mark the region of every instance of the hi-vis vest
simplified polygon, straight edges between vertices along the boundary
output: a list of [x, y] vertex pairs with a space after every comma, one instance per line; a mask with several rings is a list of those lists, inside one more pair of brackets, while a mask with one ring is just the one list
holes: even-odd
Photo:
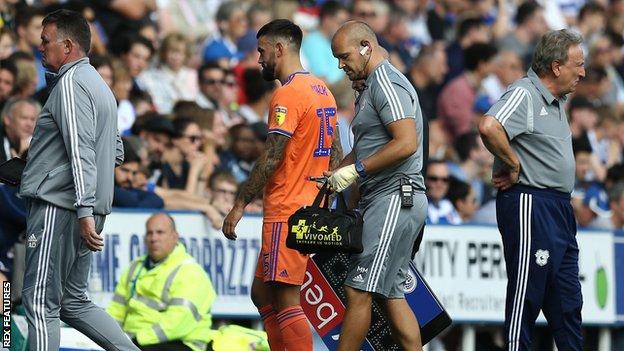
[[210, 308], [217, 295], [205, 271], [186, 251], [183, 245], [178, 244], [171, 254], [161, 263], [149, 270], [145, 266], [146, 255], [134, 261], [123, 274], [115, 290], [115, 294], [107, 312], [121, 324], [122, 329], [141, 345], [147, 345], [179, 340], [195, 351], [204, 351], [212, 337]]

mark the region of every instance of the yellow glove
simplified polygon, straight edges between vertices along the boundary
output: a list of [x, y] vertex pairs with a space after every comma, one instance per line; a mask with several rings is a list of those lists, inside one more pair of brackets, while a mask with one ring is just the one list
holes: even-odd
[[329, 184], [335, 192], [341, 192], [350, 186], [354, 182], [356, 181], [359, 176], [354, 164], [353, 164], [340, 168], [337, 170], [328, 178]]

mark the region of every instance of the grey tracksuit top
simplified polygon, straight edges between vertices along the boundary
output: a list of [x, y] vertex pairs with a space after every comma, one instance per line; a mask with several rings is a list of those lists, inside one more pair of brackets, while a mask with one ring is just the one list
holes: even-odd
[[95, 215], [106, 215], [110, 213], [112, 205], [114, 180], [114, 167], [123, 161], [123, 148], [117, 130], [117, 104], [112, 92], [96, 70], [85, 57], [62, 66], [57, 74], [49, 74], [48, 84], [50, 89], [50, 95], [39, 116], [28, 152], [27, 164], [22, 176], [20, 195], [25, 198], [38, 199], [51, 203], [59, 207], [77, 211], [78, 218]]

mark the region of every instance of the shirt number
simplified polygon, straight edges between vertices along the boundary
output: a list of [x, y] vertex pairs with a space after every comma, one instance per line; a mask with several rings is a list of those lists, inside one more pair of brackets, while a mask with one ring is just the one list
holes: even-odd
[[320, 108], [316, 110], [317, 117], [321, 118], [320, 119], [320, 125], [318, 142], [317, 147], [314, 151], [314, 157], [325, 157], [330, 156], [331, 148], [326, 148], [325, 145], [327, 136], [333, 136], [334, 131], [330, 124], [330, 118], [336, 116], [336, 108]]

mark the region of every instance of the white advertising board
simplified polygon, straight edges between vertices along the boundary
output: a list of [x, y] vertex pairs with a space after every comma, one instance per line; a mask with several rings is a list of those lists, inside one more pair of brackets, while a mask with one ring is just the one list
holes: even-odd
[[[455, 322], [502, 322], [504, 318], [506, 283], [505, 263], [501, 238], [496, 228], [488, 226], [428, 226], [420, 251], [416, 256], [415, 263]], [[218, 317], [258, 317], [257, 312], [249, 297], [256, 262], [261, 243], [260, 234], [262, 218], [256, 216], [244, 217], [237, 227], [238, 240], [234, 241], [227, 240], [220, 231], [214, 230], [201, 215], [192, 213], [172, 213], [182, 240], [190, 253], [209, 273], [218, 296], [213, 306], [213, 316]], [[104, 251], [93, 256], [89, 293], [93, 300], [102, 307], [107, 307], [122, 272], [133, 259], [145, 253], [143, 241], [144, 225], [150, 213], [125, 211], [112, 213], [107, 219], [103, 233], [106, 241]], [[615, 322], [615, 280], [613, 247], [613, 234], [605, 232], [582, 232], [577, 235], [580, 250], [579, 271], [582, 284], [584, 323], [606, 324]]]

